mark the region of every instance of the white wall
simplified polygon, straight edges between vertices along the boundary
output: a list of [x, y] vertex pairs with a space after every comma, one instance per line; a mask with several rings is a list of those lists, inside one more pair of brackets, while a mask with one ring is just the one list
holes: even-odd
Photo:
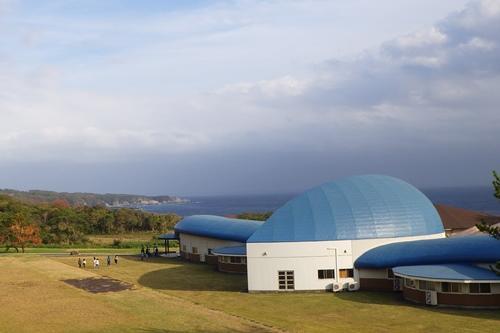
[[179, 234], [180, 242], [180, 249], [182, 252], [183, 245], [186, 245], [186, 252], [192, 253], [192, 247], [197, 247], [200, 255], [200, 260], [205, 262], [205, 257], [208, 253], [208, 249], [214, 249], [218, 247], [233, 246], [241, 246], [245, 244], [238, 242], [203, 237], [187, 234], [181, 233]]
[[[331, 289], [332, 285], [336, 280], [334, 279], [318, 279], [318, 269], [336, 269], [336, 277], [338, 277], [338, 268], [352, 268], [352, 262], [351, 241], [322, 241], [320, 242], [295, 242], [273, 243], [247, 243], [247, 250], [248, 280], [248, 290], [270, 291], [278, 290], [278, 271], [283, 270], [294, 270], [295, 290], [318, 290]], [[352, 279], [343, 279], [344, 282], [352, 281]]]
[[[385, 244], [397, 242], [422, 239], [443, 238], [445, 233], [433, 235], [395, 238], [336, 241], [294, 242], [259, 243], [247, 243], [248, 287], [249, 291], [278, 291], [278, 270], [294, 270], [295, 290], [318, 290], [331, 289], [333, 282], [347, 283], [359, 280], [358, 270], [354, 270], [354, 278], [340, 279], [337, 271], [344, 268], [348, 269], [353, 268], [354, 261], [362, 254], [372, 248]], [[319, 269], [336, 269], [336, 279], [318, 279], [318, 273]], [[373, 271], [374, 275], [378, 277], [382, 273]], [[387, 275], [384, 270], [384, 278]]]
[[358, 270], [359, 276], [361, 278], [383, 279], [388, 277], [387, 269], [360, 269]]

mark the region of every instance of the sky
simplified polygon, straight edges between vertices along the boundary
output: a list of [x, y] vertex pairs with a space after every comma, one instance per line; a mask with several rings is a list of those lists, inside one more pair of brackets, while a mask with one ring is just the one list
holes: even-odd
[[467, 1], [455, 0], [391, 1], [387, 0], [205, 1], [97, 1], [33, 1], [0, 0], [0, 188], [121, 193], [190, 195], [249, 194], [297, 192], [336, 178], [359, 174], [386, 174], [401, 178], [421, 188], [487, 185], [491, 183], [491, 171], [500, 167], [500, 0]]

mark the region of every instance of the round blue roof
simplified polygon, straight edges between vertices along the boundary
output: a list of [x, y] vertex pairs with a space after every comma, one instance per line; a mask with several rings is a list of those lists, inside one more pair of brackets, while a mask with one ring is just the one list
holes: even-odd
[[453, 281], [500, 281], [500, 276], [488, 269], [469, 264], [443, 264], [439, 265], [427, 265], [407, 266], [393, 267], [393, 273], [399, 276], [417, 278], [430, 280]]
[[175, 225], [174, 229], [176, 234], [183, 233], [204, 237], [214, 238], [239, 242], [244, 242], [264, 223], [260, 221], [247, 220], [221, 217], [222, 216], [202, 215], [194, 215], [192, 216], [187, 216]]
[[292, 199], [279, 209], [249, 238], [247, 242], [276, 242], [301, 241], [345, 240], [415, 236], [443, 233], [444, 229], [440, 218], [434, 206], [424, 194], [411, 185], [399, 179], [381, 175], [363, 175], [350, 177], [327, 183], [312, 189]]
[[450, 263], [497, 262], [500, 258], [500, 241], [492, 237], [484, 235], [479, 235], [475, 236], [467, 236], [411, 241], [393, 243], [380, 246], [369, 250], [356, 259], [354, 266], [357, 268], [385, 268], [399, 266], [428, 265]]

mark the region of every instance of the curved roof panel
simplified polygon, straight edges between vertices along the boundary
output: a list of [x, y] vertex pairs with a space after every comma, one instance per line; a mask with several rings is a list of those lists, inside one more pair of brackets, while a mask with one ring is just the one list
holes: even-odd
[[428, 198], [416, 188], [402, 180], [387, 176], [379, 175], [365, 175], [351, 177], [327, 183], [312, 189], [292, 199], [279, 209], [249, 238], [248, 242], [276, 242], [299, 241], [345, 240], [400, 237], [435, 234], [444, 232], [441, 220], [436, 210]]
[[485, 235], [479, 236], [469, 236], [401, 242], [379, 246], [366, 252], [357, 259], [354, 264], [356, 268], [384, 268], [400, 266], [421, 265], [427, 265], [451, 263], [459, 263], [494, 262], [500, 259], [500, 241]]
[[261, 226], [263, 222], [249, 220], [235, 219], [209, 215], [195, 215], [186, 217], [176, 224], [174, 229], [176, 233], [184, 233], [199, 236], [241, 242], [246, 242], [249, 237]]
[[396, 267], [392, 269], [394, 273], [399, 276], [417, 278], [429, 280], [452, 281], [500, 281], [500, 276], [490, 270], [472, 265], [462, 264], [445, 264], [443, 265], [429, 265], [407, 266]]

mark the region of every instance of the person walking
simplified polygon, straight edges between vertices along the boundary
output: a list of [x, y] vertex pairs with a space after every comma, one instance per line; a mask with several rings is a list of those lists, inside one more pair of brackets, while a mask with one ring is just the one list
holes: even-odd
[[82, 261], [80, 257], [78, 259], [78, 264], [79, 268], [82, 268]]
[[111, 257], [109, 254], [107, 257], [107, 266], [110, 266], [111, 264]]
[[159, 253], [158, 247], [156, 246], [154, 250], [154, 256], [157, 257], [158, 257]]
[[115, 264], [119, 263], [118, 262], [118, 256], [116, 255], [115, 254], [114, 259]]
[[97, 261], [96, 257], [93, 257], [93, 266], [94, 270], [96, 267]]
[[100, 261], [99, 258], [96, 258], [96, 268], [98, 269], [100, 265]]
[[82, 266], [84, 270], [86, 267], [86, 258], [84, 258], [82, 262]]

